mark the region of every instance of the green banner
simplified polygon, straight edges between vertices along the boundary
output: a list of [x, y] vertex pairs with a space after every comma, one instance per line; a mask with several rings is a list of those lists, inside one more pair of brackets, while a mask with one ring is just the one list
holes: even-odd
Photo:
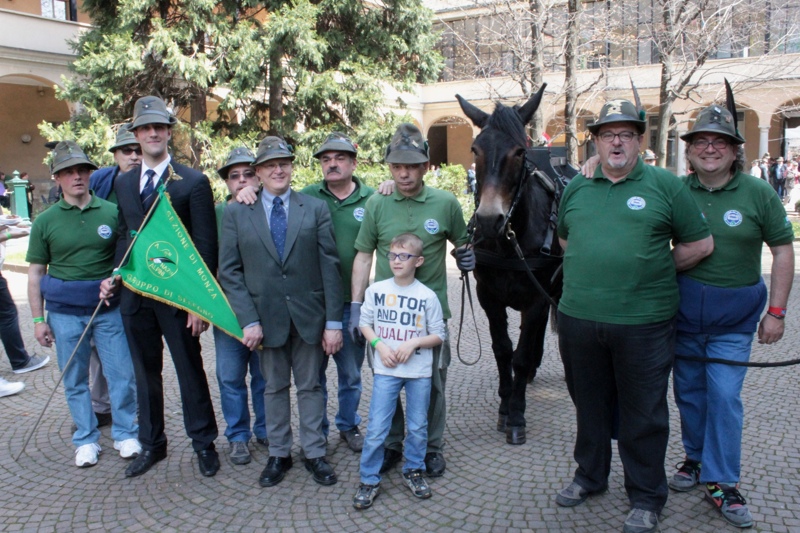
[[216, 326], [230, 335], [242, 340], [243, 332], [219, 284], [204, 262], [194, 245], [185, 227], [175, 211], [162, 185], [158, 192], [159, 198], [149, 220], [137, 235], [126, 265], [118, 269], [124, 285], [135, 292], [189, 312]]

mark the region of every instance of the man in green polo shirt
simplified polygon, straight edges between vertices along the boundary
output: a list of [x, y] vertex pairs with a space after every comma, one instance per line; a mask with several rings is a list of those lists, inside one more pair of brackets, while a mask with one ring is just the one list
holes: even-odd
[[[425, 185], [423, 179], [429, 167], [428, 143], [415, 125], [404, 123], [399, 126], [387, 148], [385, 158], [396, 186], [394, 193], [388, 196], [374, 195], [367, 202], [362, 225], [355, 243], [356, 255], [353, 265], [350, 329], [358, 325], [358, 319], [372, 264], [372, 253], [376, 252], [376, 267], [375, 282], [393, 277], [387, 256], [391, 241], [396, 236], [409, 231], [422, 239], [425, 262], [417, 271], [416, 278], [436, 293], [442, 306], [445, 320], [451, 317], [447, 299], [446, 250], [448, 241], [457, 247], [456, 258], [460, 270], [473, 270], [475, 261], [473, 251], [465, 247], [468, 237], [461, 207], [454, 195]], [[444, 391], [450, 356], [449, 338], [434, 353], [431, 398], [428, 414], [428, 441], [425, 462], [428, 475], [435, 478], [444, 474], [446, 463], [443, 455], [446, 408]], [[404, 433], [402, 405], [398, 402], [390, 433], [386, 440], [384, 459], [381, 472], [385, 472], [402, 458], [402, 442]]]
[[[714, 505], [728, 522], [737, 527], [752, 527], [753, 519], [739, 490], [743, 410], [741, 392], [747, 367], [684, 360], [680, 356], [725, 359], [742, 363], [749, 360], [753, 337], [757, 333], [759, 343], [772, 344], [782, 339], [787, 303], [795, 272], [792, 228], [779, 197], [768, 183], [744, 172], [744, 140], [737, 130], [735, 116], [725, 107], [715, 104], [701, 111], [691, 131], [681, 137], [686, 143], [686, 156], [695, 172], [683, 178], [709, 223], [715, 244], [714, 254], [678, 276], [681, 300], [678, 316], [673, 385], [675, 399], [681, 415], [681, 430], [686, 457], [668, 483], [673, 490], [688, 491], [702, 483], [706, 499]], [[768, 245], [773, 257], [769, 293], [761, 276], [762, 243]], [[768, 312], [761, 316], [768, 300]]]
[[[669, 420], [666, 392], [672, 363], [678, 295], [675, 269], [687, 269], [712, 252], [713, 244], [708, 227], [685, 185], [666, 170], [644, 164], [638, 154], [646, 123], [633, 104], [624, 100], [613, 100], [603, 105], [599, 120], [589, 128], [597, 144], [600, 163], [591, 180], [579, 175], [568, 185], [561, 202], [558, 232], [564, 255], [564, 285], [559, 307], [559, 343], [568, 388], [577, 411], [577, 437], [573, 455], [578, 465], [572, 482], [557, 494], [556, 504], [569, 507], [582, 503], [589, 496], [606, 490], [611, 464], [612, 424], [616, 403], [619, 411], [618, 446], [625, 473], [627, 491], [631, 509], [622, 531], [632, 533], [655, 531], [658, 527], [658, 517], [667, 500], [667, 482], [663, 465], [669, 433]], [[670, 243], [674, 237], [679, 242], [671, 252]]]
[[[99, 303], [100, 283], [112, 273], [116, 244], [118, 213], [116, 205], [96, 197], [89, 189], [89, 173], [97, 169], [74, 141], [63, 141], [54, 148], [51, 172], [62, 191], [62, 197], [55, 205], [37, 217], [32, 227], [26, 259], [29, 263], [28, 296], [34, 323], [35, 338], [42, 346], [51, 347], [55, 341], [59, 367], [63, 373], [63, 382], [69, 409], [76, 427], [72, 440], [76, 447], [75, 458], [77, 467], [89, 467], [97, 463], [101, 449], [98, 443], [100, 435], [92, 405], [88, 381], [90, 339], [94, 341], [108, 382], [113, 420], [111, 431], [115, 447], [122, 457], [128, 459], [138, 456], [142, 449], [138, 439], [136, 390], [132, 362], [118, 305], [118, 298], [113, 298], [101, 307], [92, 321], [92, 316]], [[76, 349], [76, 345], [88, 326], [87, 335]], [[44, 301], [49, 312], [44, 319]], [[74, 349], [75, 353], [71, 362], [66, 366]]]
[[[354, 175], [357, 165], [357, 145], [343, 133], [334, 132], [329, 135], [314, 153], [322, 166], [323, 180], [305, 188], [300, 192], [325, 201], [331, 213], [337, 249], [341, 265], [344, 307], [342, 323], [349, 324], [351, 302], [350, 283], [354, 259], [356, 255], [354, 244], [363, 220], [367, 200], [375, 191]], [[363, 449], [364, 437], [359, 428], [361, 418], [357, 411], [362, 393], [361, 370], [364, 358], [364, 344], [362, 339], [344, 335], [342, 349], [333, 354], [338, 376], [338, 410], [335, 421], [341, 437], [354, 452], [359, 452]], [[320, 380], [326, 403], [328, 398], [326, 372], [330, 357], [325, 357], [320, 372]], [[327, 438], [329, 430], [329, 423], [326, 410], [323, 415], [323, 431]]]

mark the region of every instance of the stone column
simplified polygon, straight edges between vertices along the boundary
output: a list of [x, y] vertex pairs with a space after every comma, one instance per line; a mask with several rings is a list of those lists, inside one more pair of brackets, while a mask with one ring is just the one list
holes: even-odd
[[759, 126], [759, 130], [760, 134], [759, 139], [759, 145], [758, 158], [762, 158], [763, 154], [769, 152], [768, 144], [769, 142], [769, 134], [770, 126]]

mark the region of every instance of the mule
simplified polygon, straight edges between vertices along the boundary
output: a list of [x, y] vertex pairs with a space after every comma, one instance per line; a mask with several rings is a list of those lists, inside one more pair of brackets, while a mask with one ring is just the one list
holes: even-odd
[[[500, 402], [497, 429], [505, 432], [508, 444], [523, 444], [526, 439], [526, 385], [533, 381], [542, 360], [550, 307], [561, 295], [560, 265], [562, 253], [555, 230], [558, 201], [565, 182], [551, 164], [548, 148], [529, 149], [525, 127], [540, 104], [545, 85], [521, 107], [510, 108], [499, 103], [490, 115], [456, 95], [462, 110], [481, 131], [472, 144], [476, 174], [476, 211], [469, 227], [474, 228], [473, 242], [477, 263], [474, 271], [477, 297], [488, 318], [493, 351], [498, 369]], [[520, 337], [515, 349], [509, 336], [507, 307], [521, 312]], [[512, 236], [516, 238], [524, 261], [514, 247]], [[534, 159], [544, 168], [534, 169]], [[542, 289], [537, 288], [531, 278], [535, 277]], [[569, 178], [576, 173], [571, 169]]]

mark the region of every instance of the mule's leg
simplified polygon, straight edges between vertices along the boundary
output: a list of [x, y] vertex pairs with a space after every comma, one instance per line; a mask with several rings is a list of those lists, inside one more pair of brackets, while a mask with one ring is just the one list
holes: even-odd
[[526, 440], [526, 423], [525, 419], [526, 401], [526, 389], [529, 382], [529, 376], [534, 376], [542, 358], [544, 335], [547, 323], [547, 307], [538, 302], [531, 307], [522, 311], [521, 316], [521, 328], [519, 341], [513, 355], [512, 363], [513, 371], [513, 382], [511, 395], [509, 401], [509, 414], [506, 435], [507, 443], [515, 445], [523, 444]]
[[479, 296], [480, 303], [488, 318], [493, 353], [497, 364], [499, 379], [499, 387], [498, 392], [500, 399], [499, 415], [497, 427], [497, 431], [505, 431], [506, 423], [509, 412], [509, 400], [511, 396], [513, 383], [512, 378], [512, 368], [513, 346], [508, 333], [508, 317], [506, 307], [487, 295]]

